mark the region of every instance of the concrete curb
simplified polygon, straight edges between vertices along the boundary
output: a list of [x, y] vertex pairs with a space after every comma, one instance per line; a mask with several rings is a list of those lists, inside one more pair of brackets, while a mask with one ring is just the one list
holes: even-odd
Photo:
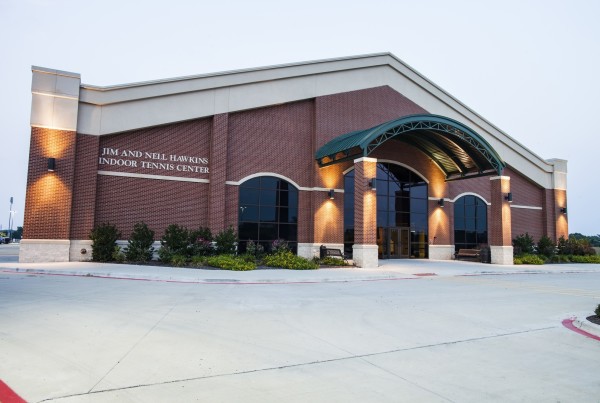
[[578, 316], [574, 318], [573, 325], [581, 330], [596, 336], [600, 338], [600, 325], [597, 325], [587, 320], [586, 317], [591, 315], [581, 315], [582, 317]]

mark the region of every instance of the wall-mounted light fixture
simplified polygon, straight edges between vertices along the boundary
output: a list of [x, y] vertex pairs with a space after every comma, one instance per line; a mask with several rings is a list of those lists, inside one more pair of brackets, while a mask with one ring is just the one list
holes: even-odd
[[561, 213], [566, 215], [567, 213], [567, 207], [563, 207], [559, 209], [561, 210], [560, 211]]
[[48, 158], [47, 163], [47, 167], [48, 171], [52, 172], [55, 171], [56, 163], [56, 162], [55, 158]]
[[510, 192], [505, 196], [505, 200], [509, 203], [512, 203], [513, 199], [513, 196], [511, 192]]
[[328, 192], [328, 195], [329, 199], [333, 200], [334, 198], [334, 189], [330, 189]]
[[439, 207], [444, 208], [445, 202], [443, 198], [440, 198], [437, 203]]
[[369, 180], [368, 185], [371, 189], [371, 190], [375, 191], [376, 189], [376, 178], [373, 178]]

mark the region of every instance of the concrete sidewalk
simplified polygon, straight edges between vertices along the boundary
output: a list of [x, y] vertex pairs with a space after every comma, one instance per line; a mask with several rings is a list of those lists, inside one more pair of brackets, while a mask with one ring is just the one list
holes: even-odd
[[272, 283], [316, 283], [374, 281], [412, 279], [429, 276], [467, 276], [490, 275], [573, 273], [600, 272], [600, 265], [590, 264], [565, 264], [534, 266], [530, 265], [506, 266], [457, 261], [413, 260], [405, 259], [401, 260], [379, 260], [379, 268], [356, 268], [352, 267], [326, 268], [308, 271], [277, 269], [259, 269], [247, 272], [239, 272], [205, 268], [201, 269], [138, 265], [83, 262], [39, 263], [20, 263], [14, 262], [0, 263], [0, 273], [24, 273], [33, 274], [133, 279], [151, 281], [198, 283], [237, 283], [241, 284]]

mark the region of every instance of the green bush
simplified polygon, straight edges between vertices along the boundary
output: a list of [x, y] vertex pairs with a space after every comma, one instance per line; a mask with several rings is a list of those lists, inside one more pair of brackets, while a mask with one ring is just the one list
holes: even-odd
[[548, 236], [544, 235], [545, 236], [542, 236], [538, 242], [537, 247], [537, 253], [540, 255], [546, 256], [546, 257], [550, 258], [555, 255], [556, 251], [556, 247], [554, 243]]
[[318, 260], [318, 263], [323, 265], [334, 266], [347, 266], [350, 265], [343, 260], [342, 259], [329, 256], [325, 257], [325, 258]]
[[288, 250], [268, 255], [262, 260], [264, 264], [269, 267], [274, 267], [290, 269], [297, 270], [310, 270], [318, 268], [318, 264], [311, 260], [300, 257]]
[[260, 244], [253, 242], [255, 241], [249, 240], [246, 244], [246, 253], [254, 256], [259, 259], [263, 256], [264, 252], [264, 247]]
[[600, 255], [587, 255], [583, 256], [579, 255], [571, 255], [573, 256], [569, 256], [569, 258], [570, 262], [575, 263], [585, 263], [600, 264]]
[[128, 261], [135, 262], [146, 262], [152, 260], [154, 248], [153, 245], [155, 233], [144, 222], [135, 224], [133, 231], [128, 241], [128, 246], [125, 252], [125, 257]]
[[278, 239], [274, 241], [273, 241], [271, 245], [271, 253], [274, 254], [282, 252], [285, 252], [290, 250], [287, 242], [283, 239]]
[[565, 255], [555, 255], [550, 258], [550, 262], [553, 263], [569, 263], [570, 261], [569, 256]]
[[192, 256], [191, 259], [191, 265], [194, 267], [201, 267], [206, 265], [206, 257], [202, 256]]
[[175, 254], [171, 256], [170, 264], [176, 267], [180, 267], [184, 266], [187, 262], [187, 256], [185, 255], [179, 254]]
[[596, 315], [600, 317], [600, 304], [598, 304], [598, 305], [595, 310], [596, 311], [594, 311]]
[[587, 239], [579, 239], [572, 237], [565, 239], [564, 236], [561, 236], [558, 241], [558, 253], [564, 255], [576, 255], [580, 256], [591, 255], [595, 255], [595, 251]]
[[112, 256], [113, 260], [119, 263], [123, 263], [125, 260], [125, 255], [122, 251], [121, 247], [117, 245], [115, 245]]
[[207, 256], [213, 254], [214, 250], [212, 242], [213, 241], [213, 237], [209, 228], [201, 227], [194, 231], [189, 231], [189, 250], [190, 256]]
[[230, 225], [230, 227], [216, 235], [214, 239], [216, 243], [216, 254], [234, 254], [236, 251], [236, 245], [238, 240], [237, 235], [234, 229]]
[[92, 261], [107, 262], [114, 260], [113, 254], [116, 245], [116, 241], [120, 238], [121, 234], [114, 225], [110, 225], [109, 223], [104, 223], [97, 226], [90, 232], [89, 237], [92, 241]]
[[159, 258], [162, 262], [171, 263], [173, 255], [180, 255], [187, 256], [188, 252], [189, 233], [186, 228], [176, 224], [172, 224], [167, 227], [163, 236], [161, 239], [161, 247], [158, 252]]
[[212, 256], [207, 258], [206, 262], [208, 266], [215, 267], [228, 270], [239, 271], [248, 271], [256, 269], [256, 264], [253, 262], [246, 262], [243, 258], [230, 255], [218, 255], [216, 256]]
[[515, 265], [520, 264], [541, 265], [545, 263], [544, 259], [536, 255], [530, 254], [527, 254], [516, 257], [513, 262]]
[[256, 257], [252, 254], [248, 253], [245, 253], [239, 256], [241, 259], [247, 262], [251, 262], [256, 263]]
[[517, 237], [512, 241], [514, 249], [514, 254], [518, 256], [522, 255], [531, 254], [534, 252], [534, 248], [535, 244], [533, 238], [527, 233], [516, 236]]

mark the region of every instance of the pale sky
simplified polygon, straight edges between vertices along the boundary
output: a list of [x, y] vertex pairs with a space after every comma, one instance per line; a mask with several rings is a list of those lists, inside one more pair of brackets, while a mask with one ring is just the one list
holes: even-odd
[[8, 226], [9, 198], [14, 195], [15, 227], [23, 224], [23, 217], [30, 131], [29, 118], [31, 103], [31, 65], [80, 73], [84, 84], [108, 85], [380, 52], [391, 52], [544, 159], [559, 158], [568, 160], [568, 197], [569, 231], [591, 235], [600, 233], [600, 215], [596, 206], [600, 198], [599, 141], [600, 131], [592, 120], [600, 114], [600, 1], [528, 1], [524, 0], [484, 1], [419, 1], [415, 0], [319, 1], [222, 1], [30, 0], [0, 0], [0, 36], [2, 40], [0, 70], [1, 165], [0, 176], [0, 223], [5, 230]]

